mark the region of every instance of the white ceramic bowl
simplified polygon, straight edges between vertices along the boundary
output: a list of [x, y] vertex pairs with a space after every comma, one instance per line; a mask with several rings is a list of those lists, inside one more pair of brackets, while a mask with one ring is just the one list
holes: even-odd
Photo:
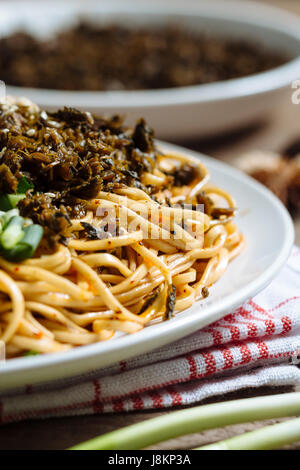
[[[32, 33], [45, 37], [65, 26], [71, 26], [81, 15], [96, 23], [119, 23], [132, 26], [138, 25], [153, 26], [175, 22], [192, 30], [205, 31], [212, 35], [219, 35], [246, 39], [278, 52], [286, 53], [290, 59], [288, 63], [269, 71], [243, 78], [230, 80], [203, 85], [166, 89], [141, 91], [81, 92], [34, 89], [15, 87], [8, 87], [8, 93], [18, 95], [26, 96], [46, 108], [57, 108], [63, 105], [79, 107], [109, 115], [113, 113], [126, 114], [129, 122], [143, 115], [155, 129], [158, 137], [177, 139], [204, 136], [230, 130], [236, 127], [248, 124], [272, 109], [284, 96], [287, 101], [292, 97], [291, 82], [300, 77], [300, 19], [283, 11], [257, 3], [232, 0], [142, 0], [110, 0], [60, 1], [54, 0], [50, 2], [5, 0], [0, 2], [0, 36], [24, 27]], [[285, 92], [289, 89], [289, 95]]]

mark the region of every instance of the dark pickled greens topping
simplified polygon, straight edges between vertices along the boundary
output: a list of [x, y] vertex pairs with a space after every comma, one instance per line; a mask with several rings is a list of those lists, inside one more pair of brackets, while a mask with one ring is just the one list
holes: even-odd
[[177, 186], [189, 185], [197, 176], [197, 172], [196, 168], [190, 165], [185, 164], [180, 168], [174, 172], [173, 176], [174, 180], [174, 185]]
[[[157, 151], [155, 147], [153, 131], [141, 118], [133, 129], [125, 127], [121, 117], [116, 115], [108, 119], [72, 108], [66, 107], [55, 112], [40, 111], [37, 106], [29, 102], [20, 101], [15, 104], [10, 103], [0, 104], [0, 210], [7, 211], [17, 207], [21, 216], [31, 219], [33, 223], [44, 228], [46, 241], [51, 249], [69, 227], [72, 218], [83, 218], [86, 213], [87, 201], [97, 196], [100, 191], [113, 192], [124, 185], [143, 189], [156, 201], [154, 194], [159, 188], [151, 185], [143, 186], [142, 177], [145, 172], [152, 173], [156, 166]], [[172, 185], [179, 186], [191, 184], [197, 178], [197, 169], [192, 165], [184, 164], [166, 177], [166, 188]], [[82, 234], [91, 239], [98, 239], [108, 236], [87, 223]], [[200, 193], [197, 201], [204, 204], [205, 213], [212, 216], [213, 204], [205, 193]]]
[[53, 37], [42, 40], [23, 31], [18, 31], [0, 39], [0, 59], [1, 79], [10, 85], [65, 90], [129, 90], [166, 88], [208, 83], [240, 77], [264, 71], [282, 64], [289, 59], [285, 55], [276, 51], [275, 47], [265, 48], [255, 41], [245, 41], [240, 38], [212, 37], [201, 32], [191, 31], [182, 26], [167, 24], [150, 28], [141, 27], [137, 28], [114, 25], [104, 25], [85, 22], [57, 32]]
[[213, 218], [217, 218], [221, 216], [226, 216], [228, 217], [233, 216], [236, 211], [236, 209], [234, 208], [230, 208], [216, 207], [211, 211], [211, 215]]
[[46, 193], [60, 192], [60, 198], [70, 195], [88, 199], [95, 197], [99, 190], [112, 190], [116, 183], [134, 184], [134, 180], [138, 180], [142, 171], [150, 171], [154, 168], [155, 153], [152, 132], [141, 119], [133, 132], [122, 127], [120, 119], [115, 117], [110, 120], [93, 118], [89, 113], [84, 113], [78, 110], [67, 108], [51, 114], [42, 112], [33, 116], [23, 107], [19, 107], [15, 112], [8, 115], [2, 111], [0, 115], [0, 127], [10, 131], [0, 134], [0, 145], [2, 150], [5, 146], [5, 151], [1, 158], [0, 174], [4, 176], [0, 192], [7, 193], [16, 193], [19, 180], [25, 176], [29, 184], [33, 184], [36, 191]]
[[[64, 205], [59, 203], [55, 198], [43, 193], [33, 194], [30, 193], [18, 203], [18, 207], [22, 216], [30, 218], [35, 223], [47, 228], [50, 232], [57, 233], [63, 232], [70, 224], [70, 217], [67, 209]], [[54, 207], [55, 201], [57, 205]]]
[[164, 316], [164, 320], [168, 320], [172, 318], [174, 312], [176, 300], [176, 287], [172, 284], [171, 284], [168, 289], [168, 292], [166, 304], [166, 310]]
[[236, 208], [226, 207], [216, 207], [210, 197], [202, 191], [197, 196], [197, 200], [198, 204], [202, 204], [204, 213], [212, 217], [212, 219], [219, 219], [223, 221], [226, 220], [224, 219], [220, 219], [220, 217], [225, 217], [229, 220], [234, 216], [237, 210]]
[[200, 192], [197, 196], [197, 203], [203, 205], [203, 212], [208, 215], [213, 219], [211, 224], [225, 223], [231, 221], [234, 216], [237, 210], [236, 208], [226, 207], [215, 207], [213, 202], [209, 196], [204, 192]]
[[132, 138], [134, 143], [137, 148], [143, 152], [148, 152], [151, 148], [153, 145], [153, 140], [154, 134], [152, 129], [146, 124], [145, 120], [141, 118], [138, 122], [134, 130]]
[[85, 222], [81, 222], [82, 227], [83, 226], [85, 234], [86, 235], [88, 239], [94, 240], [107, 238], [108, 235], [106, 231], [101, 228], [96, 227], [89, 223]]
[[5, 193], [3, 194], [7, 193], [16, 192], [18, 187], [18, 179], [14, 176], [12, 171], [11, 170], [8, 165], [4, 164], [0, 164], [0, 194]]
[[155, 166], [156, 150], [154, 145], [153, 132], [146, 124], [144, 120], [140, 119], [133, 130], [123, 126], [122, 120], [118, 115], [108, 119], [75, 109], [66, 107], [55, 112], [47, 113], [25, 103], [16, 105], [0, 105], [0, 195], [13, 195], [21, 192], [27, 195], [17, 205], [21, 216], [32, 218], [33, 222], [44, 227], [50, 236], [61, 233], [70, 224], [70, 218], [85, 216], [85, 201], [96, 196], [100, 190], [113, 191], [115, 187], [123, 184], [141, 188], [151, 194], [153, 187], [142, 187], [141, 176], [144, 171], [152, 172]]
[[154, 302], [157, 298], [159, 294], [159, 288], [155, 289], [150, 297], [148, 297], [142, 306], [138, 314], [139, 315], [140, 315], [146, 311]]
[[209, 295], [209, 291], [207, 287], [203, 287], [201, 291], [202, 295], [203, 298], [207, 298]]
[[209, 196], [204, 193], [206, 192], [201, 191], [201, 192], [197, 194], [197, 202], [198, 204], [202, 204], [204, 209], [204, 213], [208, 214], [206, 215], [211, 215], [212, 212], [214, 208], [214, 204], [210, 197]]

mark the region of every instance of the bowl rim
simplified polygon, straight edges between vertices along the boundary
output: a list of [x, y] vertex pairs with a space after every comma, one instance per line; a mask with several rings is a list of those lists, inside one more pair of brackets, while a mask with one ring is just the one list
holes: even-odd
[[[204, 84], [170, 88], [142, 90], [100, 91], [77, 91], [21, 87], [6, 85], [8, 94], [26, 96], [48, 106], [52, 106], [62, 102], [70, 106], [80, 106], [92, 109], [99, 106], [118, 109], [151, 108], [159, 106], [168, 106], [207, 103], [262, 94], [287, 87], [292, 81], [300, 78], [300, 53], [298, 56], [275, 68], [259, 73], [243, 77]], [[155, 6], [155, 2], [150, 4], [142, 0], [130, 0], [124, 10], [124, 2], [122, 12], [130, 12], [133, 7], [139, 6], [138, 10], [133, 9], [135, 15], [149, 12], [156, 15], [172, 13], [186, 17], [195, 15], [233, 21], [240, 24], [250, 24], [288, 35], [299, 43], [299, 52], [300, 50], [300, 19], [297, 15], [276, 7], [251, 1], [225, 0], [203, 0], [199, 3], [187, 0], [192, 6], [188, 11], [179, 0], [172, 0], [172, 5], [164, 0], [162, 6]], [[9, 0], [4, 0], [1, 6], [11, 7], [15, 4], [23, 5], [35, 3], [35, 0]], [[85, 0], [86, 12], [95, 4], [95, 0]], [[104, 12], [114, 16], [117, 10], [112, 7]], [[81, 2], [75, 0], [74, 5], [82, 8]], [[226, 10], [219, 7], [221, 3], [226, 4]], [[54, 0], [51, 7], [60, 3]], [[75, 8], [75, 12], [80, 12], [85, 10]], [[120, 0], [115, 0], [117, 5], [120, 5]]]

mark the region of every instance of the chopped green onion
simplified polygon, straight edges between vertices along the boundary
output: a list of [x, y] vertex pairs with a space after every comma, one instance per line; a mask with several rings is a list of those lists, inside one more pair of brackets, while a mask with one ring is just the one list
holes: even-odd
[[19, 201], [25, 198], [25, 194], [1, 194], [0, 197], [0, 210], [3, 211], [8, 211], [16, 207]]
[[0, 212], [0, 232], [1, 232], [5, 224], [4, 218], [5, 214], [5, 212], [1, 211]]
[[14, 262], [21, 261], [32, 257], [42, 238], [43, 234], [43, 228], [39, 225], [33, 224], [28, 226], [23, 229], [24, 235], [22, 239], [10, 250], [5, 250], [2, 254], [4, 258]]
[[13, 248], [24, 236], [23, 228], [24, 224], [24, 218], [19, 216], [14, 216], [8, 222], [0, 236], [0, 241], [1, 247], [5, 250], [9, 250]]
[[0, 194], [0, 210], [3, 211], [8, 211], [13, 208], [12, 207], [11, 202], [9, 200], [7, 195], [5, 194]]
[[23, 357], [27, 357], [32, 356], [39, 355], [40, 353], [34, 350], [28, 350], [30, 351], [26, 351], [23, 355]]
[[74, 446], [71, 450], [120, 450], [141, 449], [156, 443], [180, 436], [229, 425], [259, 420], [289, 416], [300, 414], [300, 392], [293, 393], [245, 399], [200, 406], [178, 411], [123, 428]]
[[34, 186], [32, 182], [28, 180], [25, 176], [22, 176], [18, 182], [17, 191], [18, 194], [24, 194], [24, 196], [29, 189], [34, 189]]
[[9, 194], [7, 196], [11, 204], [12, 208], [16, 208], [17, 205], [19, 201], [25, 198], [25, 194]]
[[23, 260], [32, 257], [43, 236], [43, 229], [41, 226], [34, 224], [31, 219], [25, 219], [19, 216], [19, 210], [16, 208], [6, 212], [0, 211], [0, 255], [6, 259], [14, 262]]
[[195, 449], [196, 450], [269, 450], [276, 449], [300, 440], [300, 418], [292, 420], [288, 420], [278, 424], [264, 427], [260, 429], [249, 432], [221, 441]]
[[0, 234], [11, 218], [19, 215], [19, 213], [18, 209], [12, 209], [12, 210], [5, 212], [0, 211]]
[[12, 209], [6, 212], [1, 212], [0, 215], [0, 219], [3, 225], [3, 227], [8, 223], [11, 218], [15, 216], [19, 216], [19, 210], [17, 209]]

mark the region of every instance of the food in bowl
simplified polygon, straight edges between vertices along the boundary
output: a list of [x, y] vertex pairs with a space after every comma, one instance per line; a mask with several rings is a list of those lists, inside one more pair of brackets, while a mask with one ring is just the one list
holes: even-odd
[[289, 61], [282, 53], [277, 53], [247, 40], [214, 37], [180, 27], [167, 25], [156, 29], [131, 29], [115, 25], [111, 26], [98, 26], [87, 23], [83, 23], [71, 29], [59, 32], [56, 36], [46, 40], [38, 39], [25, 32], [19, 32], [0, 39], [0, 61], [1, 79], [9, 85], [25, 87], [48, 89], [101, 91], [108, 90], [141, 90], [178, 87], [210, 83], [247, 76], [272, 69]]

